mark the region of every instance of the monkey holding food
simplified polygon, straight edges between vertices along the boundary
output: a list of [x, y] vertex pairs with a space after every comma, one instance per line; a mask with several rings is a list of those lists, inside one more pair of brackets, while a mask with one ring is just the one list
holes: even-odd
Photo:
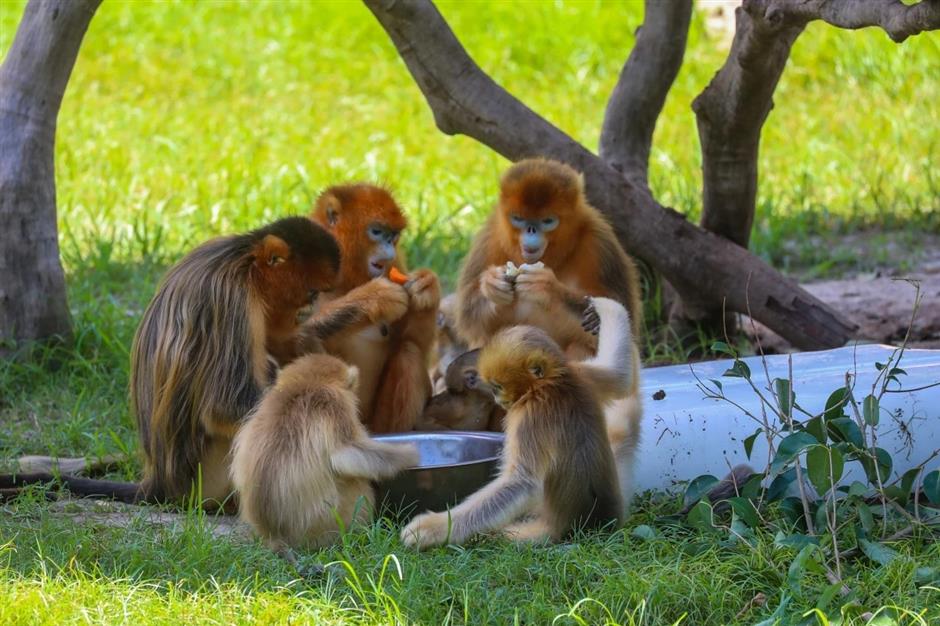
[[533, 326], [516, 326], [501, 330], [480, 352], [478, 374], [507, 413], [504, 419], [506, 435], [499, 477], [448, 512], [425, 513], [412, 520], [401, 532], [403, 542], [421, 549], [445, 543], [461, 544], [477, 533], [501, 530], [513, 540], [561, 540], [576, 530], [620, 526], [625, 518], [625, 508], [618, 475], [620, 471], [607, 432], [604, 403], [627, 396], [633, 384], [629, 316], [620, 304], [608, 299], [594, 298], [590, 304], [598, 309], [601, 340], [611, 347], [589, 361], [572, 361], [546, 332]]
[[394, 268], [399, 281], [404, 268], [397, 247], [401, 231], [407, 226], [407, 220], [392, 195], [385, 189], [374, 185], [359, 183], [330, 187], [319, 196], [311, 218], [335, 235], [342, 249], [343, 262], [337, 288], [324, 297], [323, 307], [317, 316], [317, 325], [331, 331], [324, 343], [327, 352], [359, 368], [360, 417], [372, 433], [412, 430], [431, 394], [431, 384], [428, 368], [435, 335], [437, 311], [441, 296], [438, 278], [431, 270], [421, 269], [409, 274], [401, 286], [386, 278]]
[[358, 416], [356, 389], [359, 375], [356, 369], [331, 356], [314, 354], [301, 357], [284, 368], [235, 437], [232, 449], [231, 477], [239, 496], [240, 514], [272, 549], [296, 565], [291, 548], [316, 548], [336, 542], [342, 528], [347, 528], [355, 522], [369, 522], [374, 510], [374, 493], [369, 481], [387, 478], [418, 463], [417, 449], [412, 445], [380, 443], [370, 439]]
[[476, 237], [460, 273], [456, 321], [459, 334], [473, 348], [479, 347], [499, 329], [516, 324], [530, 324], [543, 329], [571, 356], [582, 359], [595, 353], [596, 341], [581, 329], [585, 295], [608, 297], [621, 303], [630, 314], [633, 335], [638, 338], [642, 319], [639, 278], [634, 264], [621, 247], [607, 221], [585, 198], [581, 175], [567, 165], [547, 159], [527, 159], [514, 164], [501, 178], [498, 205]]

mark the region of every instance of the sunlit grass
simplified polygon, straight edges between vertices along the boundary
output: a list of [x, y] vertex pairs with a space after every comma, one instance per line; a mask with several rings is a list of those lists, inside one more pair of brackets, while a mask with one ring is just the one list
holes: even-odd
[[[0, 362], [0, 460], [26, 453], [99, 454], [136, 449], [136, 434], [126, 406], [128, 349], [135, 326], [162, 270], [200, 240], [288, 214], [303, 214], [324, 185], [350, 179], [379, 180], [393, 186], [412, 223], [404, 242], [412, 265], [431, 265], [452, 288], [460, 260], [495, 198], [496, 180], [507, 162], [471, 139], [440, 134], [422, 96], [371, 14], [359, 2], [129, 2], [106, 0], [91, 24], [70, 82], [58, 123], [56, 162], [60, 238], [77, 338], [74, 347], [42, 347], [32, 361]], [[342, 548], [306, 558], [346, 561], [358, 575], [315, 584], [297, 581], [281, 562], [253, 542], [213, 539], [197, 517], [175, 532], [140, 524], [121, 530], [65, 522], [41, 502], [0, 509], [0, 623], [390, 623], [551, 623], [673, 624], [754, 623], [779, 606], [791, 554], [763, 536], [755, 548], [719, 549], [693, 534], [668, 530], [660, 540], [642, 541], [624, 533], [563, 547], [523, 549], [496, 542], [420, 555], [405, 551], [386, 525], [350, 537]], [[937, 35], [921, 35], [897, 47], [880, 31], [842, 32], [814, 23], [797, 42], [764, 131], [753, 249], [781, 267], [818, 275], [897, 260], [818, 244], [859, 228], [904, 229], [903, 245], [916, 253], [924, 232], [940, 233], [940, 125], [936, 124], [940, 86], [935, 74], [940, 48]], [[440, 9], [483, 69], [546, 118], [594, 151], [605, 106], [640, 20], [643, 4], [638, 2], [445, 2]], [[700, 209], [701, 165], [691, 103], [721, 64], [727, 51], [696, 13], [686, 59], [656, 130], [650, 181], [659, 201], [695, 217]], [[938, 606], [938, 595], [912, 582], [916, 565], [940, 563], [938, 547], [921, 538], [899, 548], [907, 555], [886, 569], [854, 563], [848, 581], [866, 611], [894, 603], [913, 609]], [[8, 50], [24, 2], [0, 1], [0, 56]], [[815, 607], [828, 582], [820, 577], [805, 583], [792, 611]], [[665, 505], [644, 502], [628, 527], [653, 522]], [[647, 353], [656, 360], [685, 358], [681, 350], [651, 340]], [[767, 595], [768, 606], [734, 617], [758, 591]], [[403, 573], [380, 578], [388, 554], [397, 554]], [[131, 478], [140, 470], [130, 461], [116, 475]]]

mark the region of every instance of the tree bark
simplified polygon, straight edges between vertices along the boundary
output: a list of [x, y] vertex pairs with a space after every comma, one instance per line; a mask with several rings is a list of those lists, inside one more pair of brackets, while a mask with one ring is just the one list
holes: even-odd
[[773, 106], [773, 94], [785, 67], [792, 44], [804, 28], [806, 22], [790, 23], [766, 20], [753, 2], [747, 2], [736, 10], [736, 29], [730, 53], [725, 63], [706, 88], [693, 102], [692, 107], [696, 115], [702, 153], [703, 175], [703, 198], [701, 226], [743, 247], [748, 247], [754, 216], [757, 190], [759, 145], [762, 127]]
[[0, 277], [0, 354], [17, 341], [71, 336], [71, 323], [66, 297], [64, 274], [60, 260], [57, 233], [54, 170], [54, 146], [57, 115], [67, 83], [85, 32], [101, 0], [31, 0], [26, 7], [13, 43], [0, 70], [0, 225]]
[[607, 106], [600, 139], [599, 152], [601, 158], [637, 185], [648, 186], [648, 163], [654, 130], [668, 93], [682, 64], [692, 12], [692, 0], [645, 0], [644, 22], [637, 32], [635, 44], [622, 70]]
[[473, 137], [511, 160], [540, 155], [564, 161], [585, 174], [588, 199], [607, 216], [625, 249], [647, 261], [675, 287], [684, 300], [704, 311], [720, 309], [724, 302], [729, 310], [747, 312], [799, 348], [816, 349], [844, 345], [856, 328], [844, 318], [746, 250], [697, 227], [675, 211], [661, 207], [645, 187], [634, 184], [609, 165], [542, 118], [494, 82], [470, 58], [434, 5], [428, 0], [364, 0], [391, 39], [428, 102], [438, 127], [447, 134], [461, 133]]

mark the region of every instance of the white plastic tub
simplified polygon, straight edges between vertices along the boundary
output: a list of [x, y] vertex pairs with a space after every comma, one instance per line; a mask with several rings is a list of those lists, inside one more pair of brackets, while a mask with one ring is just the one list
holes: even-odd
[[[760, 401], [746, 380], [721, 376], [733, 363], [731, 359], [693, 364], [644, 369], [642, 381], [644, 416], [636, 473], [638, 489], [668, 490], [701, 474], [725, 475], [731, 466], [748, 461], [743, 443], [760, 425], [726, 401], [705, 398], [693, 374], [710, 386], [709, 378], [720, 380], [725, 396], [760, 417]], [[940, 445], [940, 385], [916, 391], [886, 394], [881, 401], [882, 412], [877, 431], [879, 445], [894, 456], [894, 474], [901, 473], [922, 462]], [[846, 371], [858, 374], [853, 393], [859, 402], [869, 393], [877, 372], [875, 363], [887, 361], [895, 348], [882, 345], [866, 345], [793, 355], [793, 388], [797, 403], [814, 415], [822, 411], [830, 394], [845, 383]], [[940, 382], [940, 350], [905, 350], [899, 366], [908, 373], [900, 377], [901, 389], [914, 389]], [[760, 356], [745, 358], [757, 387], [772, 401]], [[787, 354], [765, 357], [770, 379], [788, 377]], [[756, 469], [764, 469], [767, 459], [767, 441], [760, 435], [755, 440], [750, 463]], [[660, 401], [652, 398], [660, 391], [666, 394]], [[927, 469], [935, 469], [940, 463], [936, 458]]]

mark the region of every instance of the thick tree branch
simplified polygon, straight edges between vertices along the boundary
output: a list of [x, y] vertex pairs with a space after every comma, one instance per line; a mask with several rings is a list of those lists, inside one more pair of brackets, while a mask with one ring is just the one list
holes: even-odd
[[625, 248], [648, 262], [676, 287], [682, 298], [716, 309], [725, 301], [730, 310], [745, 312], [750, 304], [751, 315], [797, 346], [806, 349], [844, 345], [855, 326], [744, 249], [696, 227], [675, 211], [659, 206], [645, 188], [631, 183], [617, 171], [528, 108], [489, 78], [470, 58], [434, 5], [428, 0], [364, 0], [388, 34], [428, 102], [439, 128], [447, 134], [463, 133], [478, 140], [511, 160], [542, 154], [568, 163], [585, 174], [589, 200], [607, 215]]
[[668, 93], [682, 64], [692, 12], [692, 0], [645, 0], [644, 22], [637, 32], [635, 44], [622, 70], [607, 106], [600, 139], [599, 152], [602, 159], [636, 184], [646, 186], [648, 182], [648, 163], [654, 129]]
[[85, 32], [101, 0], [31, 0], [26, 7], [14, 40], [0, 70], [0, 225], [0, 277], [0, 340], [27, 340], [70, 335], [71, 325], [66, 299], [64, 275], [60, 260], [57, 235], [54, 169], [54, 144], [57, 115], [67, 83]]
[[792, 45], [810, 20], [822, 20], [832, 25], [847, 28], [880, 26], [897, 42], [924, 30], [940, 28], [940, 0], [923, 0], [915, 5], [905, 5], [898, 0], [745, 0], [736, 11], [736, 30], [730, 53], [724, 65], [694, 102], [702, 151], [703, 173], [703, 207], [701, 224], [705, 229], [723, 236], [744, 247], [748, 245], [756, 203], [758, 154], [762, 126], [773, 106], [773, 93], [785, 67]]
[[883, 29], [893, 41], [900, 43], [909, 37], [927, 31], [940, 29], [940, 0], [924, 0], [908, 6], [899, 0], [763, 0], [755, 3], [765, 20], [772, 23], [779, 20], [808, 22], [815, 20], [821, 20], [833, 26], [846, 29], [856, 29], [874, 26]]

